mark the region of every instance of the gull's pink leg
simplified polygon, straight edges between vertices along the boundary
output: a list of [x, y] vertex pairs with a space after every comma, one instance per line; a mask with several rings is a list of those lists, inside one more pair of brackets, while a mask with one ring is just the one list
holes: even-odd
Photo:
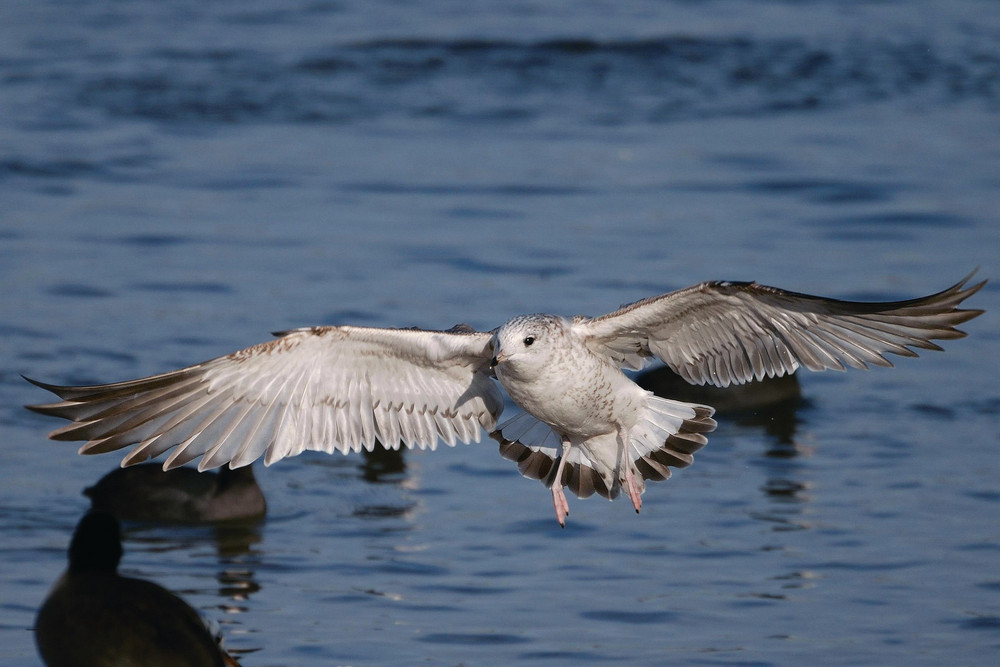
[[621, 454], [620, 465], [625, 471], [625, 480], [628, 493], [636, 512], [639, 513], [642, 503], [640, 493], [635, 479], [634, 468], [628, 454], [628, 448], [630, 439], [628, 430], [619, 427], [618, 431], [618, 435], [621, 446]]
[[565, 527], [565, 519], [569, 512], [568, 509], [568, 503], [563, 490], [561, 486], [553, 486], [551, 489], [553, 497], [553, 504], [556, 512], [557, 520], [562, 527]]
[[553, 496], [553, 503], [558, 522], [561, 526], [565, 527], [565, 518], [569, 513], [568, 503], [563, 490], [562, 477], [570, 447], [569, 440], [563, 440], [562, 452], [553, 482], [550, 488]]
[[642, 503], [640, 493], [637, 486], [631, 464], [628, 465], [626, 473], [626, 482], [630, 498], [637, 514], [640, 512]]

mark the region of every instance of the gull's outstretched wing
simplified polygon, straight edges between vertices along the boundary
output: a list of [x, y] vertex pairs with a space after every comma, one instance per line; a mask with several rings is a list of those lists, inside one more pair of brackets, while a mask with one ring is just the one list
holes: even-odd
[[638, 370], [651, 355], [659, 358], [690, 383], [722, 386], [791, 373], [801, 366], [814, 370], [891, 366], [884, 353], [917, 357], [912, 348], [941, 350], [932, 340], [960, 338], [966, 335], [954, 327], [979, 315], [983, 310], [960, 309], [956, 306], [983, 287], [985, 280], [967, 287], [971, 274], [950, 288], [926, 297], [894, 302], [851, 302], [806, 295], [754, 283], [713, 281], [626, 305], [612, 313], [594, 319], [578, 318], [576, 325], [594, 352], [608, 356], [624, 367]]
[[137, 444], [121, 465], [140, 462], [176, 447], [164, 464], [166, 470], [203, 456], [198, 467], [203, 470], [229, 463], [233, 467], [245, 465], [264, 455], [266, 464], [309, 450], [332, 452], [374, 448], [376, 438], [387, 447], [435, 448], [439, 437], [450, 445], [480, 440], [481, 429], [492, 430], [503, 408], [502, 394], [489, 372], [490, 336], [461, 326], [447, 332], [343, 326], [299, 329], [279, 334], [280, 338], [190, 367], [142, 379], [95, 386], [63, 387], [30, 381], [60, 396], [61, 402], [27, 407], [39, 413], [65, 418], [73, 422], [49, 434], [54, 440], [87, 441], [80, 449], [81, 454], [104, 453]]

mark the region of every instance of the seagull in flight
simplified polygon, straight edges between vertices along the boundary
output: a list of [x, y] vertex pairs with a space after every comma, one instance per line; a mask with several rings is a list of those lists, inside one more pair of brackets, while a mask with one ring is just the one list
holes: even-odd
[[[716, 425], [711, 407], [658, 397], [636, 385], [625, 373], [658, 358], [691, 384], [725, 386], [792, 373], [801, 367], [816, 371], [893, 365], [884, 355], [918, 356], [913, 349], [941, 350], [933, 341], [965, 337], [956, 327], [984, 311], [957, 307], [986, 283], [967, 284], [975, 272], [951, 287], [926, 297], [890, 302], [845, 301], [802, 294], [749, 282], [712, 281], [631, 303], [603, 316], [520, 315], [485, 333], [462, 324], [445, 331], [339, 326], [301, 328], [275, 334], [278, 338], [195, 365], [145, 378], [94, 386], [61, 386], [25, 379], [57, 395], [61, 401], [27, 408], [71, 421], [48, 436], [54, 440], [84, 441], [79, 454], [104, 453], [135, 445], [122, 461], [123, 468], [172, 451], [162, 466], [166, 471], [200, 458], [198, 470], [245, 466], [263, 456], [266, 465], [311, 449], [328, 453], [371, 450], [376, 446], [433, 449], [441, 439], [450, 446], [480, 440], [483, 429], [499, 442], [501, 456], [516, 462], [521, 473], [549, 486], [558, 523], [564, 525], [569, 509], [564, 487], [581, 498], [597, 493], [612, 500], [624, 490], [638, 513], [646, 480], [665, 480], [674, 468], [687, 467]], [[497, 426], [504, 404], [500, 386], [523, 411]]]

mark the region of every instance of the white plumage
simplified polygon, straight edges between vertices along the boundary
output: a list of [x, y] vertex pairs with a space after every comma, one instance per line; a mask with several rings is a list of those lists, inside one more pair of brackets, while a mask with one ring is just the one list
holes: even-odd
[[[790, 373], [802, 366], [814, 370], [892, 366], [884, 354], [917, 356], [911, 348], [940, 349], [932, 340], [964, 337], [955, 327], [983, 312], [957, 306], [986, 283], [965, 286], [972, 275], [940, 293], [906, 301], [875, 303], [826, 299], [749, 283], [709, 282], [633, 303], [599, 318], [522, 315], [487, 333], [462, 325], [446, 331], [339, 326], [298, 329], [279, 334], [277, 339], [196, 365], [151, 377], [104, 385], [70, 387], [32, 382], [58, 395], [63, 401], [28, 408], [73, 422], [49, 434], [55, 440], [84, 440], [80, 454], [103, 453], [134, 445], [123, 466], [171, 452], [163, 465], [166, 470], [199, 459], [201, 471], [225, 464], [238, 468], [263, 456], [266, 464], [309, 450], [349, 452], [376, 446], [434, 448], [440, 439], [451, 445], [479, 441], [483, 428], [499, 441], [502, 455], [517, 462], [522, 473], [550, 485], [560, 524], [568, 511], [563, 486], [583, 497], [595, 492], [613, 499], [625, 488], [638, 512], [645, 479], [667, 479], [671, 467], [685, 467], [714, 427], [712, 408], [659, 398], [638, 387], [620, 369], [638, 369], [653, 356], [660, 359], [691, 383], [722, 386]], [[526, 412], [495, 428], [504, 403], [494, 378]]]

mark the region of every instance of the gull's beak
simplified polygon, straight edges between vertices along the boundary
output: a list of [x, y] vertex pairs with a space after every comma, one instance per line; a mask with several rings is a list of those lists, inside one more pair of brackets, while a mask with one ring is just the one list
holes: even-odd
[[491, 370], [501, 363], [506, 360], [506, 356], [501, 353], [493, 356], [490, 362], [490, 368]]

